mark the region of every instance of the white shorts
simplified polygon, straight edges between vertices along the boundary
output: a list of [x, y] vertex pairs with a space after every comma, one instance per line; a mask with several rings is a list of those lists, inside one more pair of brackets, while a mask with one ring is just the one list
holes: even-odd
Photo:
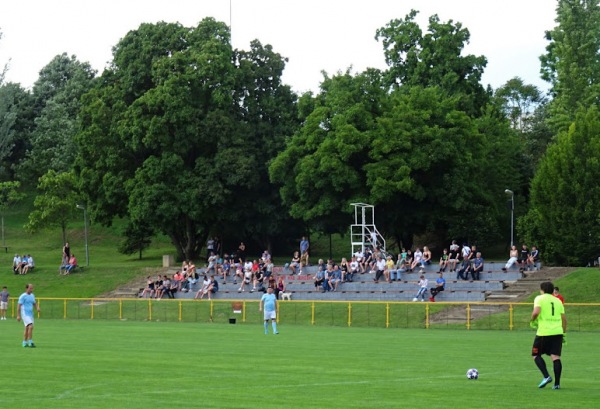
[[1, 302], [0, 300], [0, 309], [5, 310], [6, 310], [8, 306], [8, 302]]
[[264, 314], [264, 320], [275, 319], [276, 319], [276, 311], [266, 311], [265, 309]]
[[34, 321], [33, 317], [32, 316], [24, 315], [21, 318], [23, 323], [25, 326], [32, 325], [33, 325]]

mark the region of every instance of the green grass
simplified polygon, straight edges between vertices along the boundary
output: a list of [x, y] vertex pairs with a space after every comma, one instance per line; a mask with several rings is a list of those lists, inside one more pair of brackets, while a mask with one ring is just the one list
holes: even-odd
[[[20, 347], [22, 325], [12, 320], [1, 322], [0, 347], [3, 351], [3, 368], [6, 376], [0, 386], [3, 404], [12, 408], [115, 408], [180, 407], [229, 408], [278, 408], [286, 406], [296, 408], [394, 408], [401, 407], [464, 408], [468, 407], [501, 408], [594, 407], [600, 399], [600, 391], [594, 383], [600, 375], [600, 367], [588, 358], [596, 353], [597, 334], [573, 333], [563, 352], [563, 390], [537, 389], [541, 376], [531, 359], [529, 352], [533, 336], [531, 331], [475, 331], [314, 327], [302, 325], [279, 325], [280, 335], [264, 335], [262, 325], [168, 323], [38, 319], [34, 335], [39, 348], [29, 349]], [[468, 381], [464, 373], [472, 366], [480, 370], [479, 381]]]

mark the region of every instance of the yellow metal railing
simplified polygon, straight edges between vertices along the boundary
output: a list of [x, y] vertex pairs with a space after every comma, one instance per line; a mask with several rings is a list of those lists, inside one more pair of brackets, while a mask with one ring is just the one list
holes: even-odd
[[[495, 329], [508, 330], [528, 329], [532, 303], [453, 302], [422, 303], [418, 302], [318, 301], [280, 301], [278, 305], [277, 321], [283, 323], [293, 323], [306, 325], [365, 326], [391, 328], [439, 328], [446, 327], [472, 329]], [[107, 319], [152, 321], [203, 322], [231, 322], [231, 318], [239, 318], [240, 323], [256, 323], [262, 321], [262, 315], [258, 310], [258, 300], [202, 300], [180, 299], [176, 300], [92, 298], [85, 299], [71, 298], [37, 298], [41, 310], [37, 318], [52, 319]], [[600, 303], [577, 304], [566, 303], [566, 311], [570, 330], [595, 331], [600, 330]], [[16, 299], [11, 299], [10, 315], [16, 317]], [[234, 304], [241, 306], [239, 313], [235, 312]]]

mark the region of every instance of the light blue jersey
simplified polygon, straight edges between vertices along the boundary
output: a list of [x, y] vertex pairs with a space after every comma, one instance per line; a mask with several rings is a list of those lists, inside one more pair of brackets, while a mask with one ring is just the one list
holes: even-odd
[[275, 294], [271, 293], [272, 294], [266, 293], [262, 296], [261, 300], [264, 304], [264, 311], [269, 312], [275, 311], [276, 307], [276, 298]]
[[33, 311], [33, 307], [36, 302], [35, 297], [33, 293], [31, 294], [24, 293], [19, 297], [18, 304], [21, 305], [21, 315], [26, 316], [32, 317], [34, 313]]

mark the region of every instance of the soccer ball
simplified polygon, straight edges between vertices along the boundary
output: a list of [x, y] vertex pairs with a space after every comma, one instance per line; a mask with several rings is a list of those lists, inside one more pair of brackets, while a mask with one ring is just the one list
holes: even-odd
[[479, 374], [477, 369], [471, 368], [466, 373], [467, 379], [474, 380], [478, 379]]

